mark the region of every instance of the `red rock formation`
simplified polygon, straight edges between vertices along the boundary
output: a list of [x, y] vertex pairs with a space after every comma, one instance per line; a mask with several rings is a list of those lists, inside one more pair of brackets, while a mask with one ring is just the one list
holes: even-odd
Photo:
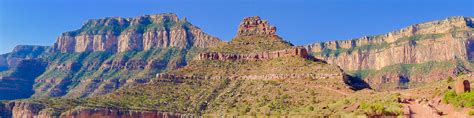
[[239, 26], [237, 36], [249, 36], [254, 35], [271, 36], [275, 36], [276, 31], [276, 27], [272, 26], [265, 20], [261, 20], [260, 17], [256, 16], [252, 16], [254, 17], [248, 17], [244, 18], [244, 19]]
[[93, 109], [81, 108], [66, 112], [58, 114], [53, 114], [45, 109], [45, 105], [37, 103], [25, 102], [9, 102], [7, 103], [0, 103], [0, 117], [5, 118], [51, 118], [55, 117], [56, 118], [170, 118], [191, 117], [195, 117], [198, 115], [190, 114], [184, 114], [168, 112], [154, 111], [140, 111], [128, 110], [106, 109], [99, 109], [101, 108]]
[[238, 60], [247, 61], [255, 61], [268, 60], [276, 58], [285, 57], [298, 57], [307, 58], [309, 57], [306, 49], [304, 48], [297, 47], [295, 48], [287, 49], [283, 50], [268, 52], [253, 53], [247, 54], [230, 54], [215, 52], [211, 52], [203, 53], [199, 54], [196, 58], [198, 60], [213, 60], [232, 61], [240, 61]]

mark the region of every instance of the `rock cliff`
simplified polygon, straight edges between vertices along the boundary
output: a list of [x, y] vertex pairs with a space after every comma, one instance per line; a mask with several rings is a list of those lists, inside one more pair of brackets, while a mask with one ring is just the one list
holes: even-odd
[[196, 59], [199, 60], [211, 60], [232, 61], [251, 61], [268, 60], [275, 59], [273, 58], [289, 57], [294, 56], [292, 57], [310, 58], [306, 49], [301, 47], [296, 47], [294, 48], [281, 50], [275, 51], [255, 53], [243, 54], [229, 54], [216, 52], [212, 52], [202, 53], [198, 55]]
[[15, 67], [9, 71], [2, 73], [0, 73], [0, 100], [8, 100], [24, 98], [28, 98], [34, 93], [33, 88], [33, 86], [35, 78], [42, 74], [45, 70], [45, 69], [48, 64], [48, 63], [40, 60], [34, 59], [29, 59], [27, 60], [23, 60]]
[[22, 60], [29, 59], [33, 59], [38, 58], [45, 55], [46, 54], [51, 53], [51, 51], [52, 51], [50, 46], [44, 46], [26, 45], [17, 45], [12, 51], [12, 52], [0, 55], [0, 71], [5, 70], [16, 67]]
[[[402, 64], [420, 64], [432, 62], [438, 62], [458, 60], [468, 61], [472, 59], [474, 52], [473, 48], [474, 34], [473, 17], [450, 17], [444, 20], [435, 21], [418, 24], [407, 27], [397, 31], [375, 36], [368, 36], [351, 40], [331, 41], [311, 44], [306, 47], [312, 54], [318, 58], [325, 60], [329, 63], [338, 65], [346, 71], [382, 70], [393, 65]], [[392, 77], [384, 76], [379, 76], [372, 80], [377, 81], [384, 78], [397, 78], [397, 80], [403, 76], [409, 78], [416, 78], [415, 75], [404, 75], [397, 72]], [[454, 67], [454, 71], [446, 71], [439, 73], [433, 73], [433, 75], [452, 75], [458, 73]], [[437, 77], [421, 77], [426, 79], [421, 81], [445, 78], [447, 76], [441, 76]], [[445, 73], [447, 72], [455, 72], [453, 73]]]
[[63, 33], [58, 37], [57, 41], [54, 45], [54, 49], [61, 52], [80, 52], [103, 51], [115, 52], [136, 51], [144, 51], [156, 48], [164, 48], [169, 47], [182, 48], [199, 47], [203, 48], [207, 47], [211, 47], [221, 42], [218, 38], [209, 35], [205, 33], [197, 27], [192, 25], [185, 19], [179, 20], [177, 15], [173, 14], [157, 14], [153, 15], [148, 15], [131, 18], [123, 18], [119, 17], [89, 20], [78, 30]]
[[260, 20], [262, 19], [258, 16], [254, 16], [252, 17], [246, 17], [240, 24], [237, 32], [237, 36], [250, 36], [257, 35], [272, 36], [276, 36], [276, 27], [272, 26], [265, 20]]

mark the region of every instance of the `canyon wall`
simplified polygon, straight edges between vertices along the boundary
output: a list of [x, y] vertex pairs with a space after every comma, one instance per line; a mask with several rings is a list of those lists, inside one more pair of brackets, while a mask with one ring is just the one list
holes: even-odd
[[34, 93], [33, 89], [33, 85], [35, 82], [35, 78], [42, 74], [45, 70], [46, 66], [47, 68], [48, 63], [40, 60], [34, 59], [30, 59], [26, 60], [23, 60], [15, 67], [11, 71], [3, 73], [0, 74], [0, 100], [8, 100], [24, 98], [28, 98]]
[[56, 43], [54, 45], [54, 49], [61, 52], [86, 52], [97, 51], [120, 52], [149, 50], [155, 48], [162, 48], [171, 47], [180, 48], [199, 47], [203, 48], [207, 47], [211, 47], [221, 42], [218, 38], [209, 35], [205, 33], [197, 27], [192, 25], [185, 19], [179, 20], [177, 15], [173, 14], [156, 14], [154, 15], [149, 15], [132, 18], [123, 18], [119, 17], [89, 20], [78, 30], [64, 33], [59, 36]]
[[12, 50], [13, 51], [8, 53], [0, 55], [0, 71], [16, 67], [22, 60], [39, 58], [45, 54], [51, 53], [51, 51], [52, 51], [50, 46], [45, 46], [25, 45], [18, 45]]
[[455, 76], [460, 73], [470, 71], [469, 62], [472, 58], [474, 53], [474, 27], [473, 23], [474, 18], [470, 17], [451, 17], [442, 20], [423, 23], [410, 26], [397, 31], [375, 36], [368, 36], [351, 40], [331, 41], [311, 44], [306, 47], [315, 57], [339, 66], [347, 72], [355, 72], [357, 76], [360, 76], [373, 85], [380, 85], [384, 83], [430, 82], [446, 78], [449, 76]]
[[474, 18], [466, 17], [451, 17], [444, 20], [436, 21], [413, 25], [402, 29], [399, 31], [391, 32], [383, 35], [373, 36], [368, 36], [351, 40], [332, 41], [326, 42], [316, 43], [306, 46], [309, 51], [315, 54], [316, 57], [323, 59], [332, 64], [335, 64], [348, 71], [357, 70], [373, 69], [377, 70], [390, 65], [399, 64], [406, 64], [421, 63], [431, 61], [439, 61], [457, 59], [463, 59], [468, 60], [468, 58], [472, 57], [472, 50], [469, 50], [474, 39], [473, 32], [473, 22]]

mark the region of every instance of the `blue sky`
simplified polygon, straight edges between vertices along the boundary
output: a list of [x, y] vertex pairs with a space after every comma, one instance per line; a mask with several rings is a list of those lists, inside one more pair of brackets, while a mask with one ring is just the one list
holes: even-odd
[[234, 37], [239, 23], [246, 16], [260, 16], [278, 28], [277, 34], [295, 44], [300, 45], [323, 41], [351, 39], [363, 36], [380, 34], [399, 29], [412, 24], [441, 19], [451, 16], [474, 16], [474, 0], [468, 0], [317, 0], [306, 1], [300, 0], [177, 0], [53, 0], [0, 0], [0, 53], [5, 53], [11, 51], [13, 47], [20, 44], [37, 45], [52, 45], [61, 32], [69, 31], [77, 29], [88, 19], [94, 19], [113, 16], [132, 17], [148, 14], [167, 13], [172, 12], [181, 17], [187, 17], [188, 21], [212, 35], [227, 41]]

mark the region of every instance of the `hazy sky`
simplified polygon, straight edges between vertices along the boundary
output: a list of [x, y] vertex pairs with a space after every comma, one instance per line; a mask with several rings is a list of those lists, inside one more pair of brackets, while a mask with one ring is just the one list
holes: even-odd
[[5, 53], [11, 51], [13, 47], [20, 44], [37, 45], [52, 45], [61, 32], [69, 31], [77, 29], [88, 19], [94, 19], [113, 16], [132, 17], [148, 14], [167, 13], [175, 13], [180, 17], [187, 17], [188, 21], [212, 35], [227, 41], [235, 36], [238, 24], [246, 16], [260, 16], [268, 21], [277, 28], [277, 34], [295, 44], [300, 45], [324, 41], [350, 39], [368, 35], [380, 34], [399, 29], [412, 24], [441, 19], [451, 16], [474, 16], [474, 0], [310, 0], [306, 1], [300, 0], [183, 0], [67, 0], [0, 0], [0, 53]]

